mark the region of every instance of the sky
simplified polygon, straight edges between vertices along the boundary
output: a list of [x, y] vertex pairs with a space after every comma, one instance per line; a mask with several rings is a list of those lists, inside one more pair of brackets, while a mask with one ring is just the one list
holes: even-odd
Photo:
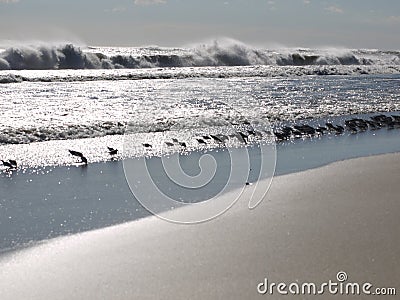
[[0, 0], [0, 45], [13, 42], [29, 42], [33, 41], [54, 42], [65, 41], [95, 46], [143, 46], [148, 45], [171, 46], [185, 46], [220, 38], [227, 37], [257, 46], [316, 47], [335, 47], [389, 49], [400, 49], [400, 0], [344, 0], [328, 1], [304, 0], [116, 0]]

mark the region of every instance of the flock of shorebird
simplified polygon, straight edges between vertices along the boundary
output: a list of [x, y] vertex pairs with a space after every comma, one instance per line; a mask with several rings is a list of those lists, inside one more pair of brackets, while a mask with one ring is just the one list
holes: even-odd
[[[278, 130], [272, 132], [265, 130], [264, 133], [275, 135], [277, 141], [289, 140], [293, 138], [307, 137], [322, 135], [326, 133], [343, 134], [346, 130], [351, 133], [355, 133], [365, 131], [369, 129], [374, 130], [386, 127], [389, 129], [400, 128], [400, 116], [394, 115], [390, 116], [382, 115], [371, 116], [369, 120], [358, 118], [353, 118], [344, 122], [344, 126], [327, 123], [323, 126], [313, 127], [309, 125], [295, 125], [292, 127], [288, 126], [282, 127]], [[252, 128], [247, 120], [243, 125], [249, 125], [247, 130], [243, 131], [238, 131], [234, 134], [227, 135], [221, 134], [215, 134], [204, 135], [196, 138], [197, 144], [206, 145], [213, 141], [215, 143], [220, 144], [224, 144], [231, 138], [236, 138], [241, 142], [248, 145], [250, 136], [258, 137], [262, 137], [263, 133]], [[7, 161], [0, 160], [7, 171], [12, 170], [16, 170], [18, 167], [17, 161], [11, 159]], [[164, 142], [167, 146], [172, 147], [177, 146], [187, 148], [187, 143], [172, 137], [171, 141]], [[72, 156], [79, 158], [79, 162], [85, 165], [89, 164], [87, 158], [80, 152], [73, 150], [68, 150]], [[118, 149], [107, 147], [109, 155], [114, 159], [118, 153]], [[143, 147], [147, 149], [153, 148], [152, 144], [148, 143], [142, 143]]]
[[390, 116], [384, 115], [371, 116], [369, 120], [358, 118], [353, 118], [345, 121], [344, 126], [339, 125], [335, 125], [331, 123], [327, 123], [323, 126], [313, 127], [309, 125], [296, 125], [292, 127], [288, 126], [283, 127], [279, 130], [274, 132], [274, 134], [278, 141], [288, 140], [292, 138], [298, 138], [306, 136], [311, 136], [322, 135], [326, 133], [343, 134], [346, 130], [352, 133], [356, 133], [365, 131], [369, 129], [374, 130], [384, 128], [391, 129], [400, 128], [400, 116], [394, 115]]

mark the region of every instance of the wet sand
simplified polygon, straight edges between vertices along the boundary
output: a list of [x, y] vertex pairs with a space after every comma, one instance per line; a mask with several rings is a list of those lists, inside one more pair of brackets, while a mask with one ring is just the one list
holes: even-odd
[[[254, 210], [247, 209], [247, 203], [254, 187], [248, 187], [239, 202], [224, 215], [212, 221], [201, 224], [188, 226], [172, 224], [153, 217], [121, 225], [47, 241], [32, 247], [0, 256], [0, 290], [2, 299], [256, 299], [260, 298], [281, 299], [280, 295], [258, 295], [256, 286], [267, 277], [271, 282], [312, 282], [319, 283], [335, 280], [338, 271], [346, 271], [351, 282], [370, 282], [376, 287], [395, 287], [399, 293], [400, 263], [400, 241], [400, 154], [388, 154], [380, 156], [361, 158], [334, 163], [317, 169], [276, 177], [264, 202]], [[324, 294], [323, 299], [344, 299], [350, 296]], [[310, 299], [314, 296], [297, 296], [302, 299]], [[396, 299], [387, 295], [383, 299]], [[353, 299], [365, 299], [365, 295]]]

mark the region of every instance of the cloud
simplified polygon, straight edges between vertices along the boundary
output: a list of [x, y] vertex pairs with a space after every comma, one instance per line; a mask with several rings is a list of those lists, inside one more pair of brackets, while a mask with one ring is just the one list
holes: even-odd
[[309, 0], [303, 0], [303, 4], [307, 5], [311, 3], [311, 1]]
[[344, 13], [343, 9], [339, 8], [341, 7], [335, 6], [331, 5], [333, 6], [326, 7], [325, 10], [326, 10], [333, 13], [340, 14]]
[[105, 12], [118, 13], [126, 11], [126, 8], [124, 7], [115, 7], [111, 9], [106, 9]]
[[166, 2], [166, 0], [134, 0], [134, 4], [137, 5], [145, 6], [150, 5], [165, 4]]
[[396, 16], [392, 15], [394, 16], [389, 16], [387, 19], [386, 18], [387, 22], [392, 23], [400, 23], [400, 16]]
[[18, 0], [0, 0], [0, 3], [5, 3], [7, 4], [12, 3], [16, 3], [20, 1]]
[[269, 10], [273, 11], [276, 10], [275, 3], [275, 1], [269, 0], [271, 1], [267, 1], [267, 3], [269, 6]]

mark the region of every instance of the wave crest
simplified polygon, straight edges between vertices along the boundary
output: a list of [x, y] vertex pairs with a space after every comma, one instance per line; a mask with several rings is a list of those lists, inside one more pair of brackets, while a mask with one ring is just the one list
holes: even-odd
[[92, 48], [83, 50], [79, 47], [69, 44], [57, 46], [51, 45], [11, 47], [0, 53], [0, 70], [40, 70], [63, 69], [132, 69], [170, 67], [196, 67], [219, 66], [242, 66], [265, 65], [277, 66], [348, 65], [400, 65], [400, 52], [351, 50], [331, 50], [287, 49], [271, 50], [255, 48], [236, 41], [224, 42], [214, 41], [214, 42], [175, 52], [171, 49], [165, 49], [161, 52], [152, 48], [146, 48], [146, 54], [138, 54], [132, 49], [131, 53], [108, 55], [102, 52], [104, 48]]

